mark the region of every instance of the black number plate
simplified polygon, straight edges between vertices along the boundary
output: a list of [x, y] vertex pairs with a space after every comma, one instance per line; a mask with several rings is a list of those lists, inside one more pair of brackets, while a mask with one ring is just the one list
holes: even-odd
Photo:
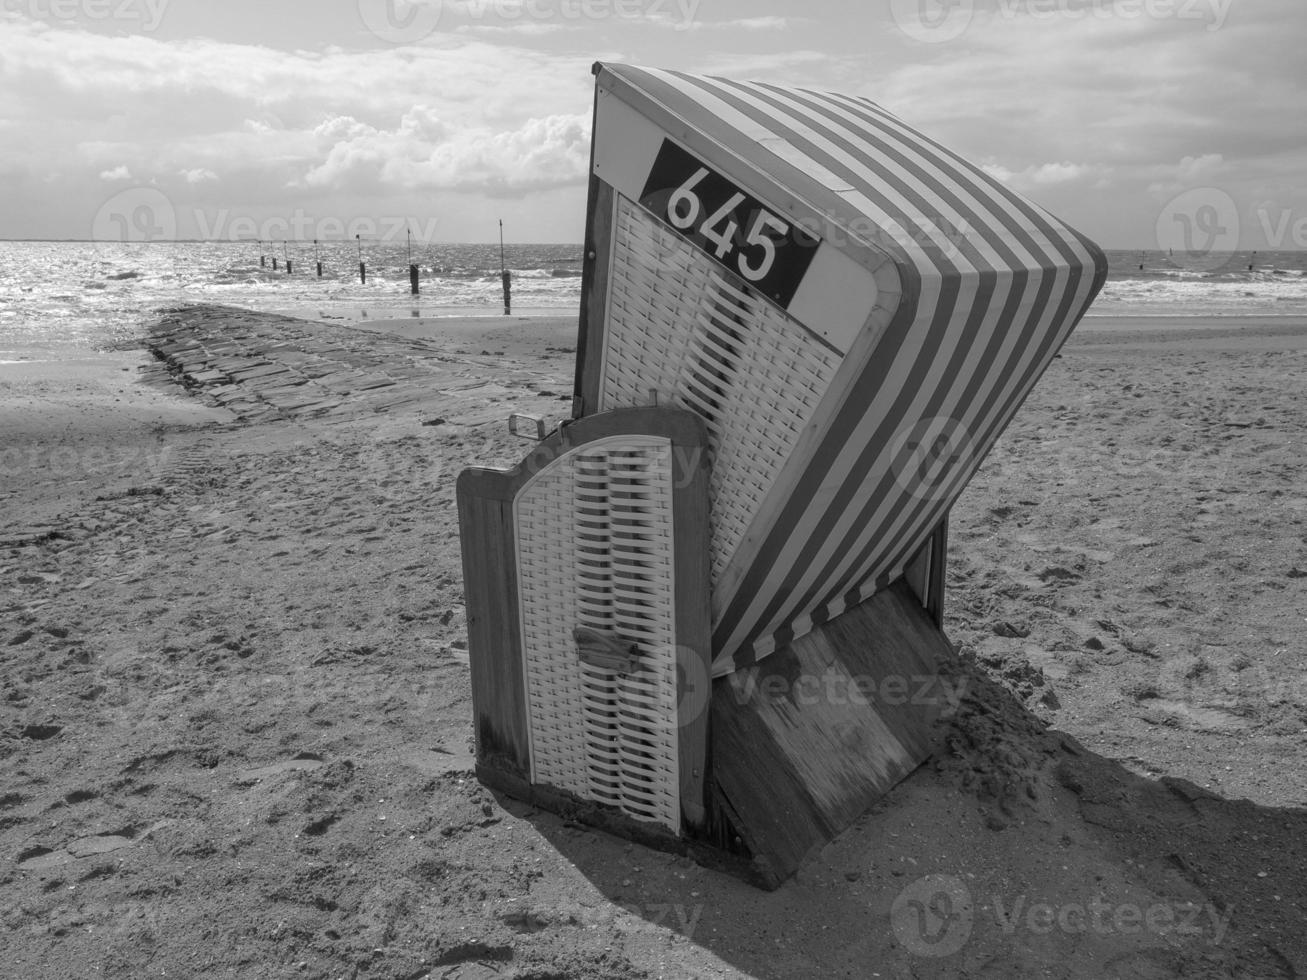
[[709, 254], [714, 260], [748, 282], [785, 309], [790, 304], [815, 255], [819, 239], [781, 216], [670, 140], [664, 139], [639, 202]]

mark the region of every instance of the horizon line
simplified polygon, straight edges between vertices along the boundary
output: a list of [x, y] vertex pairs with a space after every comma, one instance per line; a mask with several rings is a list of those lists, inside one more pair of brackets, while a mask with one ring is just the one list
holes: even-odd
[[[0, 242], [65, 243], [113, 245], [122, 244], [143, 245], [166, 244], [224, 244], [239, 245], [260, 244], [266, 241], [261, 239], [157, 239], [145, 241], [137, 241], [73, 238], [44, 238], [30, 237], [16, 238], [0, 236]], [[1307, 248], [1250, 248], [1241, 247], [1230, 250], [1229, 254], [1248, 253], [1307, 253]], [[1154, 246], [1115, 246], [1099, 245], [1104, 252], [1164, 252], [1171, 251]], [[425, 241], [412, 243], [426, 245], [499, 245], [498, 239], [487, 241]], [[505, 243], [509, 245], [558, 245], [583, 248], [585, 242], [555, 241], [519, 241]], [[315, 244], [315, 239], [268, 239], [268, 244], [287, 244], [308, 245]], [[317, 239], [316, 244], [336, 244], [358, 243], [359, 239], [344, 238], [340, 239]], [[383, 241], [379, 239], [363, 239], [361, 243], [377, 245], [404, 244], [398, 241]]]

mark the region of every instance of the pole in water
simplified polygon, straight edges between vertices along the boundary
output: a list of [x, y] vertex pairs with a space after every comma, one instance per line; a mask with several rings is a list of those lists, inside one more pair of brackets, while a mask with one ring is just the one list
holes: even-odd
[[1258, 252], [1255, 249], [1252, 255], [1252, 259], [1248, 267], [1248, 271], [1254, 271], [1256, 257]]
[[262, 248], [262, 243], [261, 239], [257, 240], [260, 253], [260, 263], [262, 268], [266, 268], [267, 263], [266, 258], [266, 254], [263, 253]]
[[411, 230], [407, 230], [408, 246], [409, 271], [411, 294], [415, 296], [419, 294], [419, 267], [411, 262]]
[[272, 258], [272, 267], [273, 271], [278, 271], [278, 260], [274, 255]]
[[361, 242], [361, 236], [356, 234], [356, 241], [358, 242], [359, 270], [360, 280], [362, 284], [366, 284], [366, 268], [362, 257]]
[[314, 240], [315, 252], [315, 257], [317, 277], [322, 278], [322, 263], [320, 257], [319, 244], [317, 239]]
[[505, 317], [511, 314], [511, 274], [506, 268], [504, 253], [503, 222], [500, 218], [499, 223], [501, 254], [501, 277], [503, 290], [504, 310]]
[[292, 273], [292, 260], [289, 259], [288, 252], [288, 246], [287, 242], [283, 241], [283, 255], [285, 259], [286, 271], [288, 275]]

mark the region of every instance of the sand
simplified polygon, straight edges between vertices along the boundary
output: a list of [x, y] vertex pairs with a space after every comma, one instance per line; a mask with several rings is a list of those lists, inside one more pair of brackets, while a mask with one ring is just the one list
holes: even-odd
[[[1304, 528], [1307, 331], [1299, 321], [1173, 323], [1088, 320], [1064, 350], [953, 511], [947, 620], [968, 694], [944, 734], [946, 747], [774, 894], [491, 794], [473, 779], [468, 671], [453, 485], [463, 465], [511, 462], [530, 445], [505, 434], [508, 413], [566, 414], [576, 329], [569, 319], [420, 320], [346, 328], [210, 309], [174, 315], [153, 343], [171, 362], [128, 351], [62, 363], [0, 365], [0, 905], [6, 977], [766, 977], [1293, 977], [1307, 972], [1307, 532]], [[278, 352], [253, 346], [294, 329], [297, 343]]]

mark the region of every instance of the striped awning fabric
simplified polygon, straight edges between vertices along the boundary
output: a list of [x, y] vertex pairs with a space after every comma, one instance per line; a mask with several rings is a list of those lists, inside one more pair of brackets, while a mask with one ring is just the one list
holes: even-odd
[[[850, 258], [868, 276], [865, 310], [839, 297], [857, 289], [851, 274], [822, 272], [818, 289], [809, 270], [805, 284], [749, 282], [764, 249], [740, 255], [734, 268], [720, 270], [743, 295], [752, 289], [838, 353], [839, 368], [805, 430], [791, 442], [779, 474], [732, 555], [717, 557], [713, 597], [715, 673], [744, 666], [875, 593], [896, 578], [947, 512], [1096, 295], [1106, 276], [1106, 260], [1093, 242], [866, 98], [606, 63], [597, 70], [600, 97], [617, 101], [663, 135], [668, 153], [686, 153], [773, 211], [818, 255], [811, 268], [840, 269], [820, 257], [832, 250]], [[596, 128], [596, 176], [646, 207], [679, 193], [673, 186], [648, 194], [664, 162], [632, 163], [634, 137], [605, 150], [604, 120], [620, 118], [599, 104]], [[823, 325], [822, 304], [858, 314], [852, 330]], [[710, 236], [706, 256], [720, 265], [732, 246], [725, 241], [714, 251]]]

